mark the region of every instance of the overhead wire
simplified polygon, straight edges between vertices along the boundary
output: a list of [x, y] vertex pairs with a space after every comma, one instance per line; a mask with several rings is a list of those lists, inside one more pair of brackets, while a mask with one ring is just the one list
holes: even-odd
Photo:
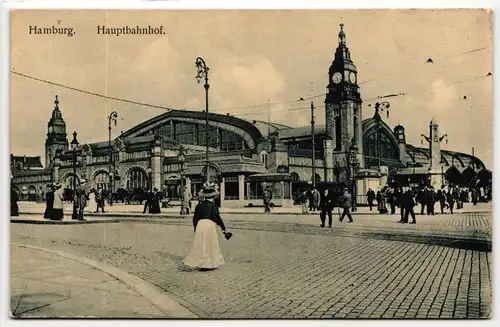
[[[104, 95], [96, 92], [92, 92], [62, 84], [47, 80], [21, 73], [11, 69], [11, 73], [26, 78], [75, 91], [90, 95], [112, 100], [148, 107], [166, 110], [183, 110], [157, 105], [115, 97]], [[304, 101], [309, 100], [323, 96], [324, 96], [328, 93], [322, 93], [320, 94], [314, 95], [296, 100], [250, 105], [225, 108], [212, 109], [210, 112], [219, 112], [237, 109], [253, 108], [263, 106], [272, 105], [295, 104], [299, 104]], [[474, 78], [465, 80], [458, 81], [430, 88], [409, 91], [391, 95], [377, 97], [363, 100], [366, 102], [391, 97], [407, 96], [409, 94], [413, 94], [430, 90], [441, 87], [466, 82], [482, 78], [487, 76], [479, 76]], [[480, 51], [487, 49], [487, 47], [482, 47], [451, 55], [444, 57], [446, 59]], [[394, 71], [359, 83], [361, 85], [393, 74], [399, 70]], [[309, 107], [305, 107], [303, 108], [275, 109], [273, 112], [278, 111], [296, 110], [309, 109]], [[233, 113], [239, 116], [247, 116], [263, 112], [258, 112], [246, 113], [242, 114], [238, 113]], [[190, 109], [196, 111], [199, 109]]]

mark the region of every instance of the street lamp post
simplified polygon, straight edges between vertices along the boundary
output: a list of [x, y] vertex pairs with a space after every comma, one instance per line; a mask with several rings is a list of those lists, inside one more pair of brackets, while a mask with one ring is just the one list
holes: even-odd
[[375, 114], [377, 129], [377, 141], [376, 143], [377, 149], [378, 165], [378, 169], [380, 173], [381, 159], [381, 142], [380, 137], [381, 139], [380, 130], [380, 125], [381, 119], [380, 112], [385, 111], [387, 112], [387, 116], [389, 116], [389, 113], [390, 103], [386, 101], [382, 102], [376, 102], [375, 105], [375, 110], [376, 110]]
[[358, 149], [355, 143], [355, 140], [353, 139], [351, 144], [349, 148], [349, 160], [351, 168], [352, 174], [351, 172], [352, 182], [352, 210], [353, 212], [357, 210], [356, 195], [357, 195], [356, 184], [356, 169], [358, 165], [358, 158], [357, 160]]
[[445, 184], [444, 172], [444, 168], [443, 166], [445, 162], [442, 160], [440, 161], [441, 167], [441, 182], [442, 180], [441, 186]]
[[108, 120], [108, 139], [109, 161], [109, 170], [108, 168], [109, 174], [109, 196], [110, 194], [109, 205], [112, 206], [113, 204], [113, 188], [114, 176], [113, 178], [114, 172], [114, 153], [113, 148], [111, 144], [111, 129], [112, 131], [111, 124], [113, 120], [114, 122], [115, 127], [116, 126], [118, 115], [116, 111], [114, 111], [109, 115]]
[[199, 84], [203, 78], [205, 81], [204, 87], [205, 89], [205, 117], [206, 123], [205, 129], [206, 135], [205, 133], [206, 149], [206, 162], [205, 167], [206, 181], [209, 182], [209, 162], [210, 164], [209, 157], [209, 116], [208, 93], [210, 86], [208, 82], [209, 69], [206, 64], [203, 58], [197, 57], [195, 64], [197, 69], [197, 73], [196, 78]]
[[77, 134], [75, 130], [73, 134], [73, 139], [71, 142], [71, 146], [73, 154], [73, 208], [72, 219], [78, 219], [76, 204], [76, 176], [76, 152], [79, 144], [77, 140]]
[[185, 205], [186, 207], [184, 192], [185, 192], [184, 187], [184, 169], [185, 155], [183, 146], [181, 144], [179, 151], [178, 158], [180, 165], [180, 175], [181, 193], [180, 191], [181, 197], [181, 209], [180, 213], [181, 215], [185, 215], [186, 214], [185, 209]]

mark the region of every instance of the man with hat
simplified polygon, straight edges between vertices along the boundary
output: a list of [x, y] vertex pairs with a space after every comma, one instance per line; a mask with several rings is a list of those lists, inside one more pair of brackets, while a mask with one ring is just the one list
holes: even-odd
[[347, 188], [344, 188], [344, 193], [341, 197], [339, 203], [340, 201], [340, 207], [344, 208], [343, 209], [343, 212], [339, 220], [341, 223], [346, 215], [349, 219], [349, 223], [353, 223], [353, 219], [350, 210], [352, 206], [352, 195], [349, 193]]
[[76, 188], [75, 192], [74, 201], [76, 201], [77, 215], [77, 220], [84, 220], [83, 216], [84, 210], [87, 204], [88, 196], [86, 186], [86, 180], [82, 179], [80, 183]]

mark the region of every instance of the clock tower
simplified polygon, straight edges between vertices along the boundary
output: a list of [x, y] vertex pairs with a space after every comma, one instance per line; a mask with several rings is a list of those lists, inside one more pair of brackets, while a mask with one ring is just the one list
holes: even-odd
[[359, 167], [364, 168], [362, 124], [362, 103], [358, 81], [358, 72], [350, 56], [350, 52], [346, 44], [346, 36], [343, 29], [344, 25], [340, 23], [340, 31], [338, 35], [338, 46], [336, 50], [334, 59], [329, 69], [327, 91], [325, 101], [326, 129], [327, 135], [333, 140], [333, 161], [336, 166], [341, 167], [347, 167], [346, 154], [353, 139], [357, 146]]
[[56, 95], [54, 104], [55, 104], [52, 114], [52, 116], [48, 123], [48, 127], [47, 136], [45, 143], [45, 161], [46, 163], [45, 168], [49, 168], [54, 161], [56, 150], [62, 150], [63, 152], [68, 150], [68, 143], [66, 131], [66, 126], [65, 122], [62, 117], [62, 114], [59, 108], [58, 96]]

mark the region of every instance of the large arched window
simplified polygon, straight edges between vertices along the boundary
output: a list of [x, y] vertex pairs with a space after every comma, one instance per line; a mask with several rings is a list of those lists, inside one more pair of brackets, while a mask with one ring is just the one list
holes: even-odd
[[109, 176], [107, 172], [102, 171], [95, 175], [94, 179], [94, 183], [96, 188], [100, 188], [99, 187], [104, 190], [108, 188], [107, 187], [109, 182]]
[[134, 189], [139, 188], [144, 189], [148, 189], [149, 181], [148, 175], [142, 169], [138, 168], [133, 168], [133, 169], [129, 171], [127, 178], [127, 189]]
[[229, 131], [221, 130], [220, 135], [221, 138], [220, 143], [221, 150], [224, 151], [240, 150], [248, 148], [244, 140], [238, 135]]
[[394, 140], [386, 129], [380, 128], [379, 132], [375, 129], [370, 132], [364, 137], [363, 150], [365, 158], [365, 167], [375, 167], [379, 165], [388, 166], [391, 168], [397, 166], [399, 162], [398, 146], [395, 140]]

